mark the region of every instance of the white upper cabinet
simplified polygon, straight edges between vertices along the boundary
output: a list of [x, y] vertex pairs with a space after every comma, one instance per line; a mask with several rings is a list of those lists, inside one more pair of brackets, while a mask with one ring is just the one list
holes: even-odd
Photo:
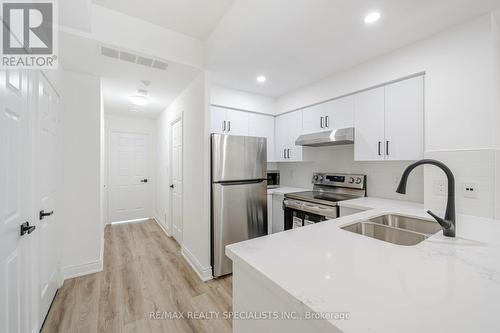
[[248, 135], [248, 112], [234, 110], [213, 106], [211, 108], [211, 133], [227, 134], [232, 135], [239, 135], [244, 136]]
[[346, 128], [354, 126], [354, 96], [349, 96], [330, 101], [324, 104], [325, 114], [325, 124], [328, 129], [339, 129]]
[[393, 160], [418, 160], [423, 158], [424, 144], [424, 111], [424, 78], [421, 76], [415, 78], [402, 81], [386, 86], [385, 91], [385, 149], [386, 159]]
[[320, 104], [305, 108], [302, 110], [303, 114], [303, 134], [319, 132], [327, 130], [326, 125], [326, 118], [325, 103]]
[[226, 120], [227, 118], [227, 125], [226, 134], [244, 136], [248, 136], [249, 132], [249, 113], [242, 111], [232, 110], [228, 110]]
[[265, 137], [267, 140], [267, 161], [274, 161], [275, 143], [274, 145], [275, 137], [275, 117], [266, 115], [253, 113], [248, 113], [248, 135], [258, 137]]
[[384, 160], [384, 153], [383, 149], [384, 145], [384, 87], [370, 90], [355, 95], [354, 100], [355, 110], [354, 114], [355, 120], [355, 137], [354, 154], [355, 160], [361, 161], [368, 160]]
[[341, 98], [309, 107], [303, 109], [303, 134], [319, 132], [329, 130], [345, 128], [354, 126], [354, 95]]
[[225, 134], [226, 130], [227, 123], [226, 119], [227, 109], [213, 106], [211, 106], [211, 133], [224, 134]]
[[424, 116], [424, 92], [423, 77], [420, 76], [391, 84], [384, 87], [374, 89], [354, 95], [355, 133], [355, 160], [361, 161], [374, 160], [417, 160], [423, 158], [424, 142], [423, 120]]
[[302, 117], [303, 113], [301, 110], [280, 115], [276, 117], [275, 132], [276, 141], [275, 142], [276, 149], [275, 150], [275, 161], [302, 161], [302, 146], [295, 146], [295, 141], [302, 133], [302, 127], [303, 121]]

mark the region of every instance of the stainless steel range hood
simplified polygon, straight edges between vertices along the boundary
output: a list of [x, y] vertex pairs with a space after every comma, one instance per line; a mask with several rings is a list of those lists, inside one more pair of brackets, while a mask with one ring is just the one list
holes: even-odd
[[309, 146], [313, 147], [328, 146], [338, 145], [353, 144], [354, 142], [354, 127], [349, 127], [351, 128], [346, 128], [315, 133], [305, 134], [301, 135], [296, 141], [295, 144], [301, 146]]

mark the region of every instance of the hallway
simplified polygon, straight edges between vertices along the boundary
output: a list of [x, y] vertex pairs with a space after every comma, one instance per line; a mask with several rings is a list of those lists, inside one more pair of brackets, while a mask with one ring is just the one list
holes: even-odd
[[110, 225], [105, 229], [104, 272], [67, 280], [56, 296], [41, 333], [94, 332], [214, 332], [231, 332], [231, 321], [220, 319], [206, 320], [182, 319], [150, 319], [150, 312], [156, 312], [225, 311], [231, 311], [232, 293], [231, 277], [203, 283], [182, 256], [178, 244], [172, 239], [167, 237], [153, 219], [146, 222]]

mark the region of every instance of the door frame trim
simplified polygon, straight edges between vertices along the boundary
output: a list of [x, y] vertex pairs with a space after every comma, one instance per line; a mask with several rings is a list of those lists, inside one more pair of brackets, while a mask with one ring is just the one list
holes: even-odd
[[[169, 167], [169, 181], [168, 183], [169, 185], [173, 183], [173, 179], [172, 170], [173, 170], [172, 163], [172, 143], [173, 145], [172, 135], [173, 133], [172, 128], [176, 123], [180, 122], [182, 129], [182, 150], [181, 154], [182, 162], [182, 167], [184, 167], [184, 121], [183, 112], [181, 111], [174, 119], [169, 122], [169, 129], [168, 127], [169, 135], [168, 155]], [[171, 236], [175, 239], [174, 235], [173, 222], [173, 198], [172, 191], [170, 188], [168, 197], [169, 203], [169, 209], [168, 216], [171, 222], [170, 223]], [[182, 248], [183, 243], [183, 239], [179, 240], [176, 240]], [[182, 179], [181, 183], [184, 184], [183, 179], [184, 174], [181, 170], [182, 174]], [[184, 191], [182, 191], [182, 195], [181, 202], [183, 201]], [[182, 223], [182, 230], [183, 228], [183, 214], [181, 219]]]

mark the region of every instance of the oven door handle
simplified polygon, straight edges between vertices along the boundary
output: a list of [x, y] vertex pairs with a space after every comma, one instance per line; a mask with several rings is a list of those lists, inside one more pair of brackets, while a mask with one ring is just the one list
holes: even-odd
[[283, 203], [285, 207], [299, 210], [302, 209], [302, 204], [296, 201], [290, 200], [284, 200]]
[[303, 204], [302, 209], [303, 211], [323, 216], [329, 218], [336, 218], [337, 216], [337, 211], [336, 207], [324, 207], [307, 204]]

